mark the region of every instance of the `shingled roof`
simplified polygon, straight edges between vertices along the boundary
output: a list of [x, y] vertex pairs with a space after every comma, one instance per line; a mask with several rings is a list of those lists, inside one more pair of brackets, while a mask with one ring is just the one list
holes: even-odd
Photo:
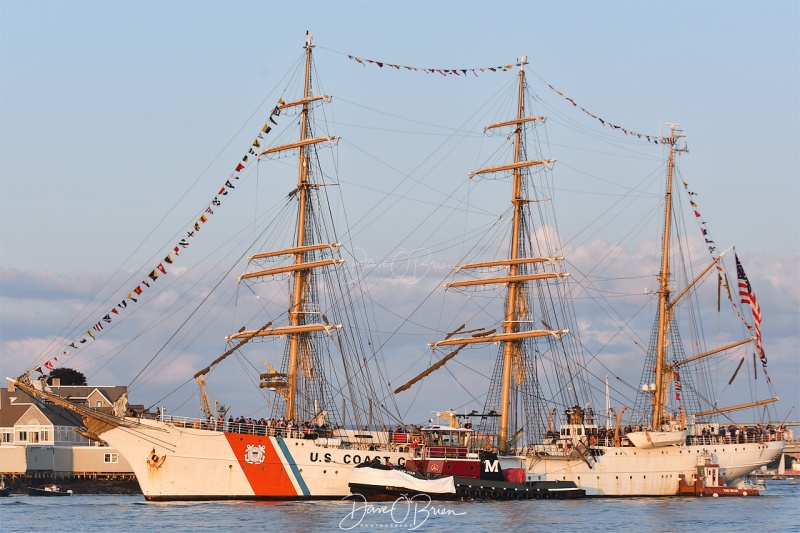
[[[36, 408], [53, 426], [82, 426], [81, 417], [73, 412], [48, 402], [43, 402], [38, 398], [32, 396], [20, 388], [16, 388], [14, 393], [5, 388], [1, 388], [0, 393], [0, 427], [13, 427], [20, 418], [32, 407]], [[53, 387], [53, 392], [63, 396], [65, 392], [73, 394], [72, 398], [86, 398], [96, 389], [112, 402], [119, 398], [128, 388], [123, 386], [115, 387], [104, 387], [82, 386], [80, 387]], [[99, 410], [106, 412], [112, 412], [112, 407], [106, 407]], [[65, 391], [64, 389], [79, 389]]]

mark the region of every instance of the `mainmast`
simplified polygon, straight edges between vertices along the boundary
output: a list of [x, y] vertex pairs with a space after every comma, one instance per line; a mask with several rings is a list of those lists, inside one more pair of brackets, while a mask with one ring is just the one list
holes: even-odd
[[[468, 264], [457, 266], [455, 271], [484, 268], [505, 267], [509, 270], [506, 276], [459, 281], [448, 284], [446, 288], [505, 284], [508, 288], [506, 307], [504, 312], [502, 332], [497, 334], [494, 330], [478, 333], [470, 337], [452, 337], [429, 345], [435, 348], [441, 346], [455, 346], [462, 347], [469, 344], [503, 342], [502, 363], [500, 381], [500, 415], [497, 446], [502, 453], [509, 450], [509, 430], [511, 407], [512, 376], [516, 367], [523, 365], [523, 343], [525, 339], [551, 336], [557, 338], [569, 332], [565, 329], [553, 330], [548, 326], [543, 330], [520, 328], [521, 321], [529, 321], [527, 297], [524, 284], [529, 281], [566, 278], [568, 273], [550, 272], [529, 273], [528, 265], [544, 263], [556, 265], [563, 257], [525, 257], [520, 240], [524, 225], [525, 206], [529, 200], [524, 198], [523, 169], [541, 165], [551, 168], [553, 160], [522, 160], [523, 124], [530, 122], [544, 122], [546, 117], [525, 117], [524, 101], [525, 79], [524, 66], [528, 59], [523, 55], [520, 63], [517, 115], [516, 119], [493, 124], [484, 129], [514, 126], [514, 162], [502, 165], [487, 167], [471, 173], [471, 177], [485, 173], [513, 172], [512, 203], [514, 211], [509, 259]], [[520, 368], [519, 376], [525, 372]]]
[[669, 284], [670, 272], [669, 254], [672, 207], [672, 196], [674, 161], [678, 136], [681, 137], [680, 132], [676, 138], [675, 124], [670, 124], [670, 149], [667, 173], [667, 183], [665, 201], [665, 209], [661, 271], [658, 278], [660, 285], [659, 290], [657, 342], [655, 376], [655, 389], [653, 393], [653, 407], [652, 428], [658, 430], [667, 417], [665, 410], [669, 388], [670, 379], [666, 374], [671, 371], [667, 364], [668, 330], [671, 323], [672, 308], [669, 304], [671, 292]]
[[[513, 189], [511, 202], [514, 208], [514, 214], [510, 254], [509, 277], [517, 276], [519, 266], [516, 262], [519, 257], [519, 236], [521, 220], [523, 215], [524, 202], [522, 198], [522, 180], [521, 169], [517, 166], [520, 161], [522, 134], [522, 124], [518, 123], [515, 132], [513, 183]], [[498, 435], [498, 445], [501, 452], [506, 452], [508, 445], [510, 401], [512, 366], [515, 353], [520, 357], [522, 348], [522, 339], [505, 341], [504, 345], [503, 368], [501, 386], [501, 412]], [[516, 332], [519, 328], [517, 304], [518, 292], [520, 282], [510, 282], [506, 306], [504, 325], [504, 331], [510, 335]], [[524, 114], [524, 66], [528, 61], [523, 54], [520, 63], [518, 98], [517, 121], [521, 121]]]

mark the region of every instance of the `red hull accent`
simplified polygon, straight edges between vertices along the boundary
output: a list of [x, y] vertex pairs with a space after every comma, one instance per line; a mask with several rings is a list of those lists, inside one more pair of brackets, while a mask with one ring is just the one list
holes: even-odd
[[436, 459], [408, 459], [406, 462], [406, 468], [425, 474], [429, 473], [434, 474], [440, 474], [471, 478], [480, 479], [481, 465], [479, 460], [473, 459]]
[[[256, 496], [296, 496], [297, 492], [292, 482], [291, 477], [269, 437], [248, 435], [233, 433], [226, 433], [225, 435], [246, 477]], [[252, 446], [248, 451], [248, 445]]]

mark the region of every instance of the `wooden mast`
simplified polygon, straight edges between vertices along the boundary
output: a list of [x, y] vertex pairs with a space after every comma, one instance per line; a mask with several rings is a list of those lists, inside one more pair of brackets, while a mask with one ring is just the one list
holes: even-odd
[[[305, 244], [306, 233], [305, 229], [306, 207], [309, 190], [307, 161], [306, 160], [306, 147], [302, 144], [307, 138], [310, 89], [312, 42], [312, 34], [307, 31], [306, 58], [306, 64], [302, 110], [300, 116], [300, 137], [298, 179], [297, 185], [299, 200], [296, 247], [301, 249]], [[289, 353], [288, 378], [288, 389], [286, 399], [286, 414], [287, 420], [295, 420], [296, 410], [297, 374], [300, 345], [300, 333], [291, 334]], [[305, 316], [303, 312], [309, 272], [301, 268], [293, 272], [294, 280], [294, 288], [292, 301], [289, 314], [292, 326], [296, 328], [300, 326]], [[304, 252], [298, 251], [295, 255], [295, 264], [303, 263]]]
[[[497, 436], [497, 447], [502, 454], [509, 451], [509, 428], [512, 398], [512, 376], [515, 362], [520, 361], [523, 339], [552, 336], [557, 339], [570, 332], [566, 329], [553, 330], [546, 322], [544, 330], [520, 330], [519, 324], [528, 319], [520, 316], [521, 299], [526, 297], [523, 284], [528, 281], [553, 279], [562, 280], [567, 277], [566, 273], [520, 273], [520, 266], [535, 263], [549, 263], [556, 266], [564, 257], [523, 257], [520, 248], [520, 243], [525, 205], [531, 201], [524, 198], [522, 169], [540, 165], [551, 168], [555, 160], [522, 160], [522, 148], [523, 124], [530, 122], [544, 122], [547, 117], [524, 117], [524, 98], [525, 82], [524, 67], [528, 59], [523, 55], [520, 62], [517, 117], [512, 120], [490, 125], [485, 130], [503, 126], [516, 125], [514, 140], [514, 162], [498, 166], [486, 167], [471, 173], [470, 177], [488, 173], [513, 172], [512, 204], [514, 209], [510, 253], [507, 259], [467, 264], [455, 267], [455, 271], [490, 267], [508, 267], [508, 276], [475, 279], [447, 284], [444, 289], [468, 287], [479, 285], [507, 285], [508, 289], [502, 332], [497, 334], [495, 329], [466, 337], [453, 337], [463, 326], [447, 336], [445, 340], [429, 344], [433, 348], [445, 346], [460, 346], [457, 350], [419, 376], [420, 379], [442, 365], [465, 345], [503, 342], [500, 396], [500, 417]], [[408, 387], [404, 386], [395, 391], [399, 392]], [[410, 384], [417, 381], [416, 377]]]
[[[514, 351], [522, 349], [522, 339], [504, 341], [504, 346], [501, 391], [501, 405], [498, 438], [498, 447], [501, 453], [508, 452], [509, 421], [511, 393], [511, 380]], [[522, 197], [522, 178], [520, 167], [515, 167], [513, 171], [513, 190], [512, 203], [514, 207], [514, 215], [510, 255], [509, 278], [516, 277], [518, 270], [518, 265], [516, 261], [519, 257], [519, 234], [524, 205]], [[524, 65], [528, 62], [524, 54], [520, 61], [517, 121], [515, 135], [514, 164], [518, 165], [520, 160], [524, 107]], [[504, 325], [505, 334], [511, 336], [517, 331], [519, 322], [517, 315], [518, 282], [509, 282]]]
[[653, 405], [652, 428], [658, 431], [666, 418], [665, 408], [667, 404], [667, 396], [669, 389], [670, 378], [666, 374], [672, 370], [667, 364], [667, 333], [671, 321], [672, 309], [669, 303], [671, 291], [669, 284], [670, 271], [669, 256], [670, 231], [671, 227], [673, 174], [675, 162], [674, 158], [677, 140], [675, 129], [675, 124], [670, 124], [670, 150], [668, 163], [663, 240], [661, 273], [658, 278], [660, 285], [659, 291], [657, 345], [655, 375], [655, 389], [653, 393]]

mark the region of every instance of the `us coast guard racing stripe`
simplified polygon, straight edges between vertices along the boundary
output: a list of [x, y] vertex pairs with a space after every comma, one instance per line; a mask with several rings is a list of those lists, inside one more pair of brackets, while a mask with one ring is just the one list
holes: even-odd
[[306, 495], [310, 495], [310, 492], [300, 473], [296, 463], [293, 459], [283, 438], [277, 437], [273, 437], [279, 447], [276, 451], [280, 457], [283, 464], [288, 466], [294, 475], [291, 478], [292, 483], [298, 494]]

